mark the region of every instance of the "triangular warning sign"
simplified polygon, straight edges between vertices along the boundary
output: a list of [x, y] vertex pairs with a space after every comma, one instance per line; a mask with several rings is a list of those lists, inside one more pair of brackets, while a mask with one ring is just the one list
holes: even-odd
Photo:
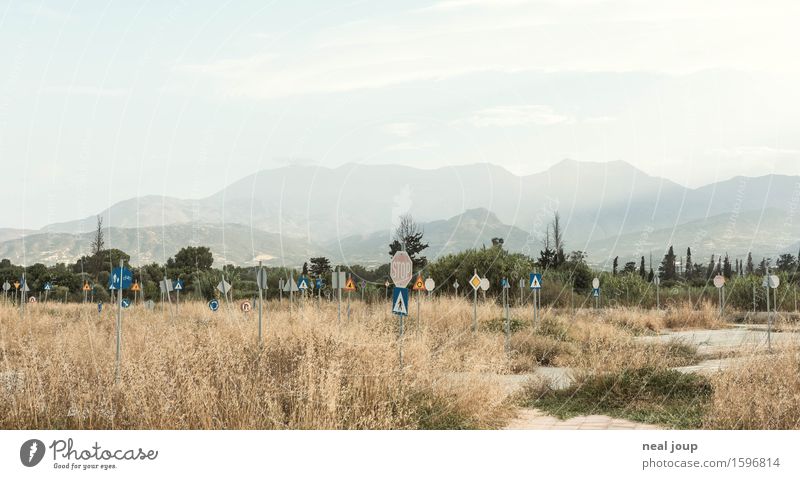
[[393, 307], [393, 313], [398, 314], [407, 315], [407, 309], [404, 298], [403, 294], [398, 294]]
[[354, 291], [356, 288], [354, 281], [353, 282], [352, 278], [348, 278], [344, 289], [347, 291]]
[[535, 289], [540, 288], [540, 283], [538, 277], [534, 276], [530, 287]]
[[416, 280], [413, 287], [413, 290], [418, 291], [424, 290], [425, 289], [424, 282], [421, 275], [419, 275]]

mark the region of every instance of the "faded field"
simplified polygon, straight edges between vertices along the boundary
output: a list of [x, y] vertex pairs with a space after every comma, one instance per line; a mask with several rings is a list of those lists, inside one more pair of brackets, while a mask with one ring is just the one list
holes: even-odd
[[[115, 310], [107, 307], [100, 315], [93, 305], [40, 304], [26, 308], [24, 317], [12, 306], [0, 307], [0, 428], [11, 429], [422, 429], [499, 428], [509, 421], [519, 406], [534, 405], [560, 415], [578, 414], [587, 409], [676, 427], [759, 428], [796, 428], [800, 401], [797, 349], [785, 346], [779, 354], [780, 370], [760, 352], [746, 352], [754, 367], [743, 366], [707, 378], [673, 372], [674, 368], [693, 364], [703, 359], [692, 344], [642, 342], [637, 338], [670, 329], [725, 328], [712, 306], [698, 310], [676, 309], [661, 312], [632, 309], [545, 311], [534, 330], [530, 308], [511, 308], [510, 339], [507, 345], [501, 307], [493, 303], [479, 304], [479, 332], [472, 333], [472, 303], [446, 298], [423, 301], [420, 320], [413, 300], [403, 339], [398, 341], [398, 319], [389, 314], [389, 304], [369, 305], [353, 301], [349, 320], [344, 304], [339, 322], [336, 303], [310, 301], [290, 309], [287, 302], [265, 304], [263, 345], [257, 345], [257, 311], [246, 314], [231, 306], [212, 314], [204, 303], [182, 304], [179, 315], [172, 309], [149, 311], [137, 306], [123, 312], [121, 378], [115, 382]], [[551, 365], [570, 369], [577, 380], [567, 396], [534, 379], [523, 393], [509, 395], [506, 378], [529, 373]], [[777, 387], [779, 403], [765, 401]], [[780, 421], [769, 413], [777, 406], [782, 412]], [[686, 414], [685, 420], [669, 420], [677, 414]], [[658, 381], [658, 391], [649, 390]]]

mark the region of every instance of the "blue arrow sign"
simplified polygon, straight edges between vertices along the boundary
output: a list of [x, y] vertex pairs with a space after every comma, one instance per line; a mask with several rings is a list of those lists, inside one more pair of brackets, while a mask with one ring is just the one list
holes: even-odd
[[109, 278], [108, 289], [114, 290], [123, 289], [121, 290], [129, 289], [133, 282], [133, 274], [129, 269], [117, 267], [113, 269]]
[[315, 286], [317, 289], [321, 289], [324, 287], [324, 283], [322, 279], [321, 278], [317, 278], [315, 282]]
[[530, 278], [529, 285], [530, 289], [536, 290], [541, 289], [542, 285], [542, 275], [538, 273], [530, 273]]
[[402, 316], [406, 316], [408, 313], [408, 304], [409, 292], [408, 288], [400, 288], [396, 287], [393, 289], [392, 300], [392, 313]]
[[128, 308], [130, 305], [130, 301], [128, 298], [124, 298], [121, 300], [121, 304], [123, 308]]
[[219, 301], [215, 299], [211, 299], [213, 300], [209, 301], [208, 306], [211, 311], [217, 311], [219, 308]]
[[177, 279], [174, 284], [173, 289], [177, 291], [182, 291], [180, 290], [184, 289], [184, 284], [183, 280], [179, 279]]

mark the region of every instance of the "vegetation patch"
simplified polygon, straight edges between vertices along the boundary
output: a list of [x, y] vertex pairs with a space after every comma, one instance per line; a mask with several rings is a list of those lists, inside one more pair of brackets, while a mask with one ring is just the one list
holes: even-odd
[[533, 385], [526, 390], [523, 399], [524, 405], [541, 409], [562, 419], [585, 415], [600, 414], [679, 429], [701, 428], [712, 397], [712, 387], [709, 380], [697, 374], [687, 374], [668, 369], [642, 368], [623, 371], [617, 374], [595, 374], [575, 381], [575, 385], [563, 390], [555, 390], [546, 385]]

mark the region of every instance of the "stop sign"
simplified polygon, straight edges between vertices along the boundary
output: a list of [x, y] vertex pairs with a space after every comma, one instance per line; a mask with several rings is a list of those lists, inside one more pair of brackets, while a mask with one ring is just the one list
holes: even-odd
[[412, 279], [413, 271], [413, 263], [409, 255], [404, 251], [397, 251], [391, 260], [390, 269], [390, 274], [392, 281], [396, 287], [405, 288]]

